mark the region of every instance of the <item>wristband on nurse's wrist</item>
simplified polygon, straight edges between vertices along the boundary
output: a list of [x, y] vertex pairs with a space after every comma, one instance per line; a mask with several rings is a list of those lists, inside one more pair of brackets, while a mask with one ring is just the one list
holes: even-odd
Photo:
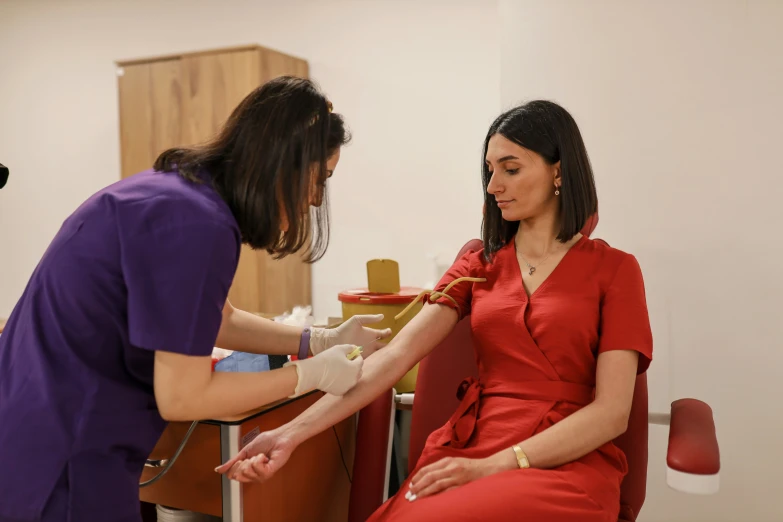
[[308, 356], [310, 345], [311, 331], [310, 327], [305, 327], [302, 332], [300, 340], [298, 355], [298, 360], [305, 360]]

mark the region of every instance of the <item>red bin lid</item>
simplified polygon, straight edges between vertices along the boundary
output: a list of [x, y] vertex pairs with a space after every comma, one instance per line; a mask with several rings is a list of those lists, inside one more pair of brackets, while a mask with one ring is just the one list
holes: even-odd
[[396, 293], [372, 293], [366, 288], [347, 290], [338, 294], [339, 301], [344, 303], [384, 305], [389, 304], [407, 304], [413, 301], [423, 289], [414, 287], [401, 287], [400, 291]]

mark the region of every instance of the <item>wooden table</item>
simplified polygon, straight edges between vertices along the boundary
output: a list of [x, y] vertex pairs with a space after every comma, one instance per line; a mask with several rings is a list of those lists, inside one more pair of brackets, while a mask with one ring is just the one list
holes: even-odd
[[[161, 480], [140, 490], [140, 498], [143, 503], [157, 504], [222, 517], [224, 522], [279, 522], [315, 520], [329, 522], [343, 522], [347, 520], [350, 485], [348, 470], [352, 473], [355, 444], [355, 417], [350, 417], [307, 441], [297, 448], [286, 465], [270, 481], [259, 484], [240, 484], [215, 473], [214, 468], [238, 452], [255, 434], [272, 429], [290, 421], [323, 396], [323, 392], [314, 392], [296, 399], [282, 401], [274, 405], [235, 418], [200, 422], [193, 432], [180, 457]], [[170, 423], [150, 456], [151, 460], [171, 458], [191, 423]], [[145, 468], [141, 481], [154, 477], [160, 469]]]

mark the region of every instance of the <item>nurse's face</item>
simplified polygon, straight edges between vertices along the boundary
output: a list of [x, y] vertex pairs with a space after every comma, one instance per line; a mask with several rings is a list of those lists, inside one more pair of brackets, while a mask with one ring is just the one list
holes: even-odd
[[[312, 182], [309, 195], [309, 206], [321, 207], [323, 198], [324, 184], [319, 184], [317, 180], [318, 174], [318, 164], [313, 164], [311, 171], [311, 178]], [[334, 154], [328, 158], [326, 163], [327, 175], [327, 179], [331, 178], [335, 171], [340, 158], [340, 151], [339, 147]], [[309, 211], [308, 207], [303, 211]]]
[[[303, 213], [309, 212], [309, 207], [312, 206], [320, 207], [323, 200], [324, 183], [318, 183], [318, 164], [313, 164], [311, 168], [311, 184], [307, 202], [300, 211]], [[335, 171], [340, 158], [340, 149], [338, 148], [336, 152], [328, 158], [326, 163], [327, 175], [327, 179], [331, 178]], [[281, 214], [280, 221], [280, 226], [281, 232], [288, 232], [289, 224], [282, 199], [279, 199], [279, 206]]]
[[560, 162], [550, 165], [538, 154], [511, 141], [498, 133], [489, 139], [485, 161], [491, 177], [486, 191], [495, 198], [504, 220], [509, 221], [519, 221], [537, 217], [552, 211], [557, 211], [559, 203], [555, 191], [562, 181], [560, 175]]

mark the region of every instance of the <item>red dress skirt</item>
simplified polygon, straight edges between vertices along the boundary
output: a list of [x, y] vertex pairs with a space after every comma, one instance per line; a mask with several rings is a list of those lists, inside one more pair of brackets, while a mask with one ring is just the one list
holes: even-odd
[[[462, 402], [447, 423], [430, 435], [415, 469], [398, 493], [372, 515], [369, 521], [481, 521], [614, 522], [618, 521], [620, 485], [628, 467], [623, 453], [611, 442], [572, 462], [553, 469], [522, 469], [496, 474], [438, 494], [410, 502], [404, 498], [409, 480], [423, 467], [447, 457], [484, 458], [515, 445], [561, 421], [593, 400], [598, 354], [612, 350], [634, 350], [639, 352], [639, 373], [646, 370], [652, 358], [652, 339], [641, 271], [635, 257], [584, 236], [569, 251], [552, 273], [529, 298], [525, 292], [513, 241], [496, 253], [492, 263], [483, 260], [483, 251], [467, 253], [454, 264], [437, 286], [439, 291], [456, 278], [467, 276], [486, 278], [484, 283], [460, 283], [448, 292], [456, 300], [463, 315], [470, 313], [480, 379], [466, 379], [458, 392]], [[448, 306], [455, 306], [445, 298], [436, 302]]]

